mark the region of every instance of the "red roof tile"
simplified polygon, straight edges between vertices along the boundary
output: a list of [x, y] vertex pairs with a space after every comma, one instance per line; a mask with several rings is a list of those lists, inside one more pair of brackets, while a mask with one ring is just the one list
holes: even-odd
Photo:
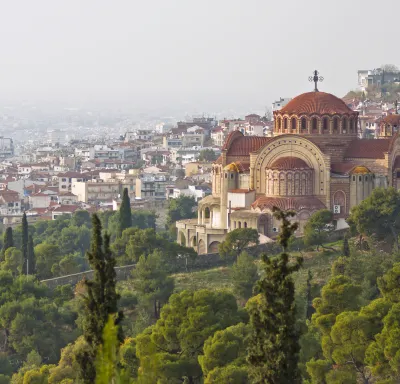
[[231, 156], [245, 156], [252, 152], [257, 151], [261, 147], [271, 140], [272, 138], [268, 137], [256, 136], [245, 136], [239, 131], [234, 131], [229, 134], [226, 140], [222, 149], [227, 150], [227, 154]]
[[321, 201], [315, 197], [294, 197], [286, 198], [274, 197], [270, 197], [262, 196], [257, 199], [252, 205], [253, 209], [257, 208], [264, 209], [271, 209], [275, 206], [283, 210], [293, 210], [298, 211], [302, 209], [306, 209], [315, 210], [324, 209], [325, 205]]
[[284, 170], [305, 169], [310, 169], [310, 168], [302, 159], [295, 157], [289, 156], [287, 157], [282, 157], [277, 159], [269, 168], [271, 169]]
[[347, 149], [345, 154], [345, 158], [363, 158], [384, 159], [385, 155], [388, 151], [391, 143], [391, 139], [354, 139], [350, 144]]
[[309, 92], [300, 95], [291, 100], [291, 101], [280, 110], [275, 112], [279, 113], [298, 114], [296, 115], [305, 114], [313, 114], [311, 113], [332, 115], [337, 114], [357, 114], [348, 107], [344, 101], [331, 94], [323, 92]]
[[392, 114], [393, 115], [389, 115], [382, 119], [382, 122], [392, 125], [400, 125], [400, 115]]

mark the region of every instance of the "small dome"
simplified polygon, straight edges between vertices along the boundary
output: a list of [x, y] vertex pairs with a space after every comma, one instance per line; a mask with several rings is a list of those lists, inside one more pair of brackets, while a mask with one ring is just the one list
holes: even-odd
[[326, 114], [330, 115], [339, 114], [355, 114], [355, 112], [348, 107], [343, 100], [331, 94], [323, 92], [307, 92], [296, 97], [292, 100], [280, 110], [276, 112], [283, 114], [294, 114], [298, 115], [305, 114], [317, 114], [321, 115]]
[[366, 167], [364, 166], [357, 166], [350, 172], [353, 174], [367, 174], [372, 172]]
[[268, 167], [269, 169], [284, 170], [308, 169], [312, 169], [301, 159], [296, 157], [281, 157], [276, 160], [272, 165]]
[[233, 172], [239, 172], [239, 170], [237, 164], [234, 162], [233, 162], [229, 164], [224, 167], [225, 172], [226, 171]]

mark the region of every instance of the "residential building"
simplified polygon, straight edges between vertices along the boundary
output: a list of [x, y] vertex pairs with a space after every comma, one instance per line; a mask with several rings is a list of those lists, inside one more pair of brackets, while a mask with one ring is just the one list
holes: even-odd
[[292, 100], [291, 98], [281, 98], [278, 100], [273, 102], [272, 105], [272, 111], [274, 111], [278, 110], [282, 108]]
[[3, 216], [18, 215], [22, 215], [22, 202], [19, 193], [15, 191], [9, 190], [0, 191], [0, 215]]
[[166, 174], [144, 174], [140, 175], [136, 182], [136, 199], [161, 200], [166, 200], [166, 187], [170, 182], [169, 176]]

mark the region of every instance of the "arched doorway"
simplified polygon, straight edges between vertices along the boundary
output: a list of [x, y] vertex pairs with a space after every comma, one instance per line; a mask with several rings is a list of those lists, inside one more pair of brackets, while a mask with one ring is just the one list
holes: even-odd
[[180, 238], [179, 236], [180, 243], [181, 245], [186, 246], [186, 238], [183, 232], [180, 232]]
[[258, 221], [258, 232], [263, 235], [267, 236], [268, 232], [268, 219], [266, 215], [260, 215]]
[[208, 252], [211, 253], [218, 253], [218, 247], [220, 243], [221, 242], [215, 241], [211, 243], [210, 244], [208, 248]]
[[197, 239], [196, 236], [192, 236], [190, 240], [190, 244], [189, 245], [193, 247], [196, 247], [197, 243]]
[[198, 254], [205, 254], [206, 252], [206, 247], [205, 243], [201, 238], [198, 243]]

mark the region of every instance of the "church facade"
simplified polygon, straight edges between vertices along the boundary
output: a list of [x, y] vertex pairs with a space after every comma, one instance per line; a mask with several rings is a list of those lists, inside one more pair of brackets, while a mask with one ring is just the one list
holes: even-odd
[[254, 228], [258, 230], [261, 240], [275, 237], [279, 231], [279, 223], [273, 218], [272, 210], [275, 205], [283, 210], [293, 210], [297, 215], [292, 219], [300, 224], [297, 234], [301, 235], [308, 219], [316, 210], [327, 209], [332, 211], [338, 228], [346, 226], [345, 220], [348, 216], [351, 208], [370, 195], [374, 188], [393, 186], [400, 189], [400, 139], [396, 130], [400, 120], [399, 115], [391, 115], [384, 119], [378, 139], [360, 139], [358, 133], [358, 113], [352, 110], [340, 99], [329, 93], [316, 91], [305, 93], [295, 98], [280, 110], [274, 112], [274, 137], [245, 136], [239, 131], [230, 132], [224, 144], [221, 155], [213, 165], [212, 194], [199, 202], [197, 219], [177, 221], [178, 240], [181, 244], [194, 247], [199, 254], [216, 252], [228, 232], [237, 228]]

